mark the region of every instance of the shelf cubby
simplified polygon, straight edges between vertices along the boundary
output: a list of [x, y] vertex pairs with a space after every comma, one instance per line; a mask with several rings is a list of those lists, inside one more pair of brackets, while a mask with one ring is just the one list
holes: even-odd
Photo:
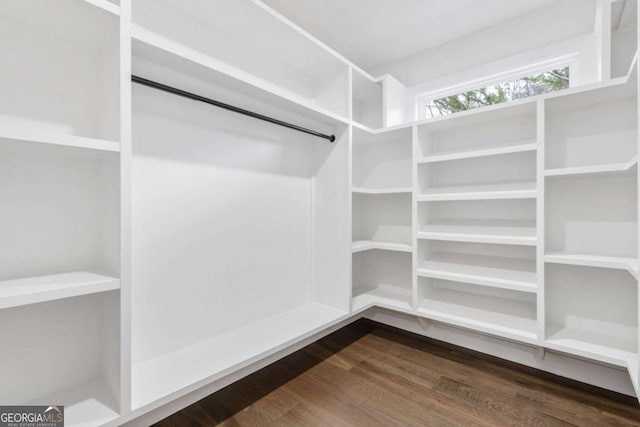
[[590, 91], [545, 100], [545, 135], [546, 175], [561, 175], [619, 173], [632, 170], [637, 162], [637, 95], [635, 79], [631, 78], [628, 83], [614, 85]]
[[372, 129], [378, 129], [383, 127], [383, 86], [382, 82], [373, 80], [368, 76], [363, 74], [357, 70], [352, 68], [352, 83], [353, 87], [352, 92], [352, 117], [354, 121]]
[[0, 339], [7, 344], [0, 351], [0, 365], [11, 369], [4, 369], [0, 398], [3, 404], [14, 405], [34, 404], [45, 405], [57, 404], [65, 406], [65, 425], [74, 426], [101, 425], [116, 418], [119, 412], [120, 378], [119, 291], [111, 291], [96, 295], [88, 295], [0, 310]]
[[631, 258], [637, 258], [637, 190], [636, 175], [631, 175], [566, 177], [547, 184], [545, 197], [546, 209], [546, 254], [563, 254]]
[[574, 265], [546, 264], [546, 345], [550, 348], [607, 363], [628, 367], [629, 362], [637, 359], [638, 349], [637, 280], [625, 272], [615, 269], [578, 266]]
[[3, 94], [0, 104], [0, 137], [8, 137], [21, 132], [26, 136], [35, 129], [39, 134], [50, 135], [46, 138], [60, 140], [64, 135], [86, 137], [119, 142], [119, 18], [116, 14], [83, 0], [62, 0], [54, 2], [36, 2], [11, 0], [2, 2], [0, 6], [0, 46], [5, 60], [0, 68], [0, 90]]
[[447, 160], [463, 159], [529, 151], [536, 150], [536, 106], [534, 102], [520, 105], [502, 105], [489, 111], [477, 112], [464, 116], [446, 116], [418, 126], [418, 135], [419, 145], [418, 162], [439, 162]]
[[[219, 13], [219, 5], [193, 0], [137, 0], [131, 4], [133, 9], [134, 36], [147, 39], [164, 39], [163, 43], [175, 47], [177, 52], [188, 57], [204, 58], [206, 62], [215, 63], [217, 68], [254, 84], [305, 104], [314, 105], [347, 119], [349, 115], [348, 89], [349, 85], [349, 68], [347, 63], [333, 55], [311, 39], [303, 36], [281, 20], [275, 17], [267, 7], [253, 2], [225, 2], [225, 13]], [[270, 37], [255, 37], [255, 28], [259, 28]], [[229, 15], [243, 19], [228, 19]]]
[[499, 288], [531, 293], [537, 293], [537, 284], [535, 254], [535, 248], [523, 246], [495, 245], [489, 244], [448, 242], [444, 241], [423, 241], [419, 242], [417, 275], [421, 277], [454, 281], [488, 287]]
[[536, 205], [534, 199], [516, 199], [512, 200], [481, 200], [459, 201], [444, 201], [425, 203], [420, 203], [418, 207], [418, 228], [417, 235], [418, 239], [515, 245], [535, 246], [537, 241], [536, 234]]
[[384, 249], [407, 252], [411, 251], [411, 194], [363, 195], [354, 193], [352, 197], [353, 218], [352, 237], [355, 251], [366, 250], [363, 248], [378, 249]]
[[412, 288], [412, 257], [410, 253], [393, 252], [384, 250], [373, 250], [353, 254], [352, 273], [352, 293], [353, 301], [352, 308], [357, 309], [373, 300], [392, 305], [399, 305], [407, 309], [411, 308]]
[[412, 192], [412, 169], [411, 165], [412, 157], [412, 141], [411, 128], [373, 134], [354, 127], [353, 134], [353, 181], [354, 191], [375, 193], [390, 192]]
[[534, 343], [537, 339], [536, 302], [536, 295], [523, 292], [478, 286], [452, 281], [438, 279], [418, 277], [418, 315], [464, 328], [521, 341]]
[[505, 199], [536, 198], [536, 155], [533, 151], [455, 160], [446, 162], [419, 164], [418, 176], [419, 184], [419, 201]]
[[118, 153], [107, 151], [0, 139], [0, 197], [7, 202], [0, 212], [0, 222], [4, 225], [0, 230], [0, 270], [1, 306], [17, 305], [118, 288], [120, 261], [120, 173]]

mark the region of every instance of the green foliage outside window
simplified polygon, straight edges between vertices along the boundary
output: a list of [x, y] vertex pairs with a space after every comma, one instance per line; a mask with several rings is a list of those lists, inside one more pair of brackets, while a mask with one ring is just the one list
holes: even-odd
[[426, 117], [435, 117], [515, 100], [569, 88], [569, 67], [564, 68], [553, 70], [527, 77], [520, 78], [461, 93], [456, 95], [440, 98], [426, 102]]

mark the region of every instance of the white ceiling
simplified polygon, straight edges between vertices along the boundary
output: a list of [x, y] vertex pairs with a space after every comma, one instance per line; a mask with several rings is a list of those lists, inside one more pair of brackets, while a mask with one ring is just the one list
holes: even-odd
[[322, 41], [364, 69], [373, 69], [456, 39], [552, 3], [558, 0], [262, 0], [267, 4]]

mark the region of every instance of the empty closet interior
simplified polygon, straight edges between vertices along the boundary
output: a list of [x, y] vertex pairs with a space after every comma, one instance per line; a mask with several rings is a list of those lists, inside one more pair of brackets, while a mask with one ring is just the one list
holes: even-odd
[[[636, 10], [624, 12], [634, 0], [613, 1], [598, 31], [579, 39], [588, 54], [562, 59], [573, 73], [570, 88], [429, 118], [419, 115], [426, 85], [402, 83], [391, 75], [374, 76], [260, 0], [61, 0], [44, 2], [9, 0], [0, 3], [0, 94], [0, 342], [0, 404], [64, 404], [67, 426], [150, 425], [166, 415], [361, 317], [370, 317], [441, 339], [456, 336], [464, 345], [517, 362], [631, 395], [638, 393], [638, 87]], [[132, 75], [158, 84], [137, 84]]]

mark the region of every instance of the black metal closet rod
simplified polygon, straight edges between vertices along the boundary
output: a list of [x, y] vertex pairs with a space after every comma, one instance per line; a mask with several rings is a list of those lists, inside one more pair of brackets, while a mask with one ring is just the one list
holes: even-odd
[[131, 78], [132, 82], [150, 87], [180, 96], [212, 105], [231, 111], [261, 120], [308, 134], [334, 142], [335, 136], [321, 133], [293, 124], [286, 122], [260, 114], [228, 104], [208, 98], [182, 90], [134, 75]]

